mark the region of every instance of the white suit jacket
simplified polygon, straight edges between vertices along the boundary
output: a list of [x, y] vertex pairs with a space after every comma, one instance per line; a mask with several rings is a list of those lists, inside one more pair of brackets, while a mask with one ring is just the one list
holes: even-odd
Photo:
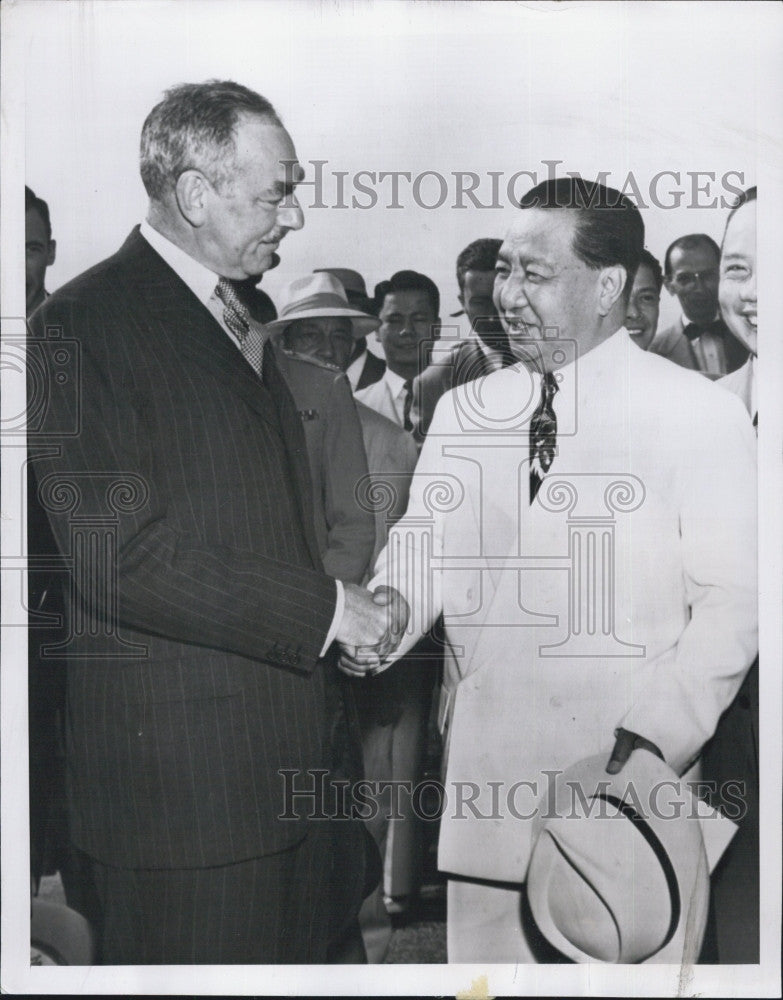
[[447, 659], [441, 707], [446, 749], [446, 801], [441, 827], [439, 866], [467, 876], [518, 882], [525, 878], [531, 845], [531, 815], [548, 786], [548, 771], [566, 768], [588, 755], [612, 751], [615, 727], [623, 726], [657, 743], [669, 764], [681, 774], [695, 759], [737, 691], [757, 651], [755, 441], [750, 421], [740, 402], [704, 378], [636, 347], [624, 329], [564, 369], [554, 405], [558, 420], [557, 455], [533, 505], [528, 502], [528, 423], [540, 395], [540, 378], [517, 365], [447, 393], [439, 403], [414, 476], [407, 514], [393, 529], [370, 586], [387, 583], [400, 589], [412, 608], [411, 623], [397, 654], [405, 653], [442, 610], [451, 652]]

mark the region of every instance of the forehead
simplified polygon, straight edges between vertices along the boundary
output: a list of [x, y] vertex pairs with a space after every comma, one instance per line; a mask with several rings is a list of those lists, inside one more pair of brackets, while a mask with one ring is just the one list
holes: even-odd
[[709, 245], [700, 244], [692, 248], [684, 248], [678, 247], [671, 253], [671, 265], [673, 269], [682, 268], [690, 268], [697, 270], [715, 266], [717, 259], [715, 252]]
[[659, 291], [652, 269], [647, 265], [641, 264], [638, 269], [634, 280], [633, 287], [634, 291], [651, 288], [657, 295]]
[[516, 218], [507, 231], [499, 256], [503, 257], [516, 256], [528, 260], [535, 259], [551, 263], [574, 262], [580, 263], [573, 250], [573, 242], [577, 221], [577, 214], [573, 210], [557, 208], [551, 209], [530, 208], [520, 210]]
[[239, 169], [252, 172], [260, 178], [272, 182], [280, 180], [298, 183], [302, 178], [304, 173], [297, 160], [296, 151], [291, 137], [283, 127], [256, 116], [241, 116], [237, 125], [235, 135], [236, 157]]
[[434, 311], [430, 299], [426, 292], [419, 290], [408, 290], [386, 293], [381, 311], [382, 315], [388, 315], [392, 313], [400, 313], [405, 314], [418, 312], [430, 314]]
[[47, 233], [45, 224], [39, 212], [35, 209], [26, 210], [25, 217], [26, 241], [36, 241], [47, 242]]
[[476, 296], [486, 295], [491, 297], [494, 284], [495, 274], [494, 270], [483, 271], [473, 270], [469, 270], [464, 273], [463, 280], [464, 291], [467, 295]]
[[724, 256], [731, 254], [740, 254], [748, 256], [755, 255], [756, 237], [756, 207], [757, 203], [753, 201], [741, 206], [734, 214], [729, 222], [724, 239], [723, 250]]

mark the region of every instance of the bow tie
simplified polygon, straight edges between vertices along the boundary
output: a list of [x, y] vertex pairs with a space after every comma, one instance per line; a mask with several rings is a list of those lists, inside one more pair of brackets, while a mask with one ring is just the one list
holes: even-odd
[[708, 333], [718, 337], [723, 337], [725, 330], [722, 319], [717, 319], [709, 323], [705, 324], [688, 323], [684, 328], [683, 333], [690, 342], [700, 337], [703, 333]]

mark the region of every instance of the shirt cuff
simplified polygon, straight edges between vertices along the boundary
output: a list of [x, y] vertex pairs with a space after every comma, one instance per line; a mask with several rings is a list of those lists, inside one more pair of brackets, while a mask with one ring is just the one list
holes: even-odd
[[335, 638], [342, 622], [345, 606], [345, 593], [342, 581], [336, 579], [337, 596], [336, 605], [331, 625], [325, 641], [319, 655], [324, 657]]

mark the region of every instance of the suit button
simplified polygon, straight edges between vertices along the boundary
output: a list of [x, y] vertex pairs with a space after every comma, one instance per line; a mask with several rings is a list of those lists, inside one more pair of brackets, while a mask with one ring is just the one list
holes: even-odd
[[550, 706], [554, 708], [558, 708], [562, 707], [562, 702], [560, 698], [556, 696], [552, 696], [549, 700]]

